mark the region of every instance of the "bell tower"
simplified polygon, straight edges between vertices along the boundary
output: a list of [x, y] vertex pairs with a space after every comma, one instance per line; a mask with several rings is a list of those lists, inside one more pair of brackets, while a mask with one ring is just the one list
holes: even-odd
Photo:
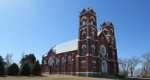
[[[78, 53], [79, 57], [78, 55], [79, 64], [78, 66], [80, 74], [83, 75], [89, 76], [93, 74], [92, 72], [94, 72], [93, 69], [94, 68], [96, 67], [96, 60], [94, 61], [94, 57], [92, 57], [97, 55], [96, 52], [96, 44], [97, 32], [96, 23], [97, 25], [96, 20], [96, 14], [94, 10], [90, 8], [85, 8], [87, 9], [83, 9], [80, 13], [79, 20], [79, 35], [78, 40], [79, 38], [78, 43]], [[94, 62], [94, 63], [93, 65], [92, 62]]]
[[117, 55], [117, 51], [115, 38], [114, 27], [112, 23], [113, 22], [106, 21], [108, 22], [104, 22], [101, 26], [102, 26], [102, 30], [104, 34], [104, 37], [105, 35], [107, 42], [109, 51], [108, 49], [109, 52], [108, 53], [109, 64], [110, 62], [109, 66], [110, 64], [110, 70], [109, 68], [110, 72], [110, 73], [115, 74], [119, 73], [118, 72], [118, 64], [117, 60], [118, 62]]

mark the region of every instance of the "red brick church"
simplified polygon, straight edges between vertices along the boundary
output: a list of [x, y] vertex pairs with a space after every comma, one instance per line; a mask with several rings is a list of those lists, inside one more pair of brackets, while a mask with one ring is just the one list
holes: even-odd
[[97, 29], [96, 14], [96, 13], [93, 9], [89, 8], [85, 8], [87, 9], [83, 9], [80, 13], [79, 20], [79, 31], [78, 38], [74, 40], [69, 41], [61, 44], [59, 44], [52, 48], [45, 54], [43, 56], [42, 63], [43, 67], [43, 71], [47, 71], [51, 74], [65, 74], [74, 75], [93, 76], [111, 75], [115, 75], [118, 74], [118, 63], [117, 54], [116, 43], [115, 38], [114, 27], [112, 23], [108, 21], [107, 22], [103, 22], [100, 26], [100, 29]]

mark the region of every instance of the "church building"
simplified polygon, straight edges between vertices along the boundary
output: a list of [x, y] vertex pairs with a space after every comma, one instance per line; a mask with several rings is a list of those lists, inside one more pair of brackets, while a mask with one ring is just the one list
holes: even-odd
[[96, 13], [93, 9], [89, 8], [85, 8], [87, 9], [82, 9], [80, 13], [79, 20], [78, 38], [74, 40], [69, 41], [61, 44], [59, 44], [50, 49], [47, 53], [43, 55], [42, 60], [42, 64], [43, 72], [48, 72], [51, 74], [66, 74], [70, 75], [89, 76], [93, 76], [114, 75], [118, 74], [118, 66], [117, 51], [115, 38], [114, 27], [112, 23], [113, 22], [108, 21], [104, 22], [100, 25], [100, 29], [97, 29], [96, 14]]

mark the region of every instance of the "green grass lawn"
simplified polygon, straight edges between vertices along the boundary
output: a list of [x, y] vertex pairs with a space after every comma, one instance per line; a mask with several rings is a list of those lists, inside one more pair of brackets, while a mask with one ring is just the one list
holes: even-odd
[[10, 76], [4, 77], [0, 77], [0, 80], [112, 80], [112, 79], [98, 78], [84, 77], [73, 76], [65, 75], [45, 75], [41, 76], [28, 76], [30, 77], [26, 76]]

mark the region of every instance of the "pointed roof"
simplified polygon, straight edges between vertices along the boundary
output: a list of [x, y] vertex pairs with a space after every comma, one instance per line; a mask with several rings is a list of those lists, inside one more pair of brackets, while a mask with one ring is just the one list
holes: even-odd
[[94, 9], [89, 7], [85, 8], [83, 8], [80, 12], [80, 16], [85, 14], [89, 14], [96, 15], [96, 13]]
[[112, 25], [113, 25], [111, 21], [106, 21], [102, 23], [101, 26], [102, 27], [108, 26], [112, 27]]

